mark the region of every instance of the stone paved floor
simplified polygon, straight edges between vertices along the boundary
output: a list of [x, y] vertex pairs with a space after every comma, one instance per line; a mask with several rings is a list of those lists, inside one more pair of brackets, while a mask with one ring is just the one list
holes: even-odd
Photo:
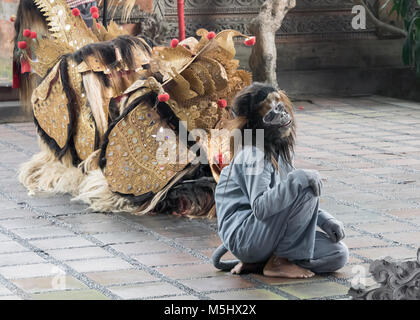
[[343, 221], [346, 227], [346, 241], [351, 253], [350, 264], [335, 274], [315, 277], [309, 280], [288, 280], [263, 277], [255, 274], [238, 276], [216, 271], [209, 262], [212, 251], [220, 242], [217, 235], [215, 222], [199, 220], [189, 221], [181, 218], [161, 216], [134, 217], [127, 214], [105, 214], [84, 212], [85, 205], [70, 203], [70, 196], [42, 197], [29, 197], [16, 180], [17, 166], [37, 152], [34, 126], [29, 123], [0, 125], [0, 299], [280, 299], [348, 299], [347, 292], [354, 276], [366, 274], [366, 285], [372, 284], [366, 268], [372, 260], [389, 255], [395, 258], [413, 258], [420, 243], [420, 104], [376, 96], [342, 99], [332, 98], [312, 98], [311, 102], [297, 102], [298, 138], [296, 167], [318, 169], [327, 180], [324, 184], [321, 206]]

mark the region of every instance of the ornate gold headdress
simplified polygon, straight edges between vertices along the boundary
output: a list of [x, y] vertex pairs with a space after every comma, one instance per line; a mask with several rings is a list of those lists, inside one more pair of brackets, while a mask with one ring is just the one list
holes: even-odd
[[[202, 129], [209, 133], [220, 119], [230, 117], [225, 107], [239, 90], [251, 83], [251, 75], [245, 71], [237, 69], [240, 62], [233, 60], [235, 53], [233, 36], [247, 37], [236, 31], [232, 30], [223, 31], [209, 40], [207, 31], [200, 29], [198, 33], [202, 36], [200, 41], [187, 40], [189, 49], [182, 46], [182, 42], [176, 48], [156, 48], [151, 60], [151, 69], [161, 72], [164, 83], [159, 83], [155, 80], [137, 80], [126, 92], [129, 96], [125, 105], [126, 112], [107, 133], [107, 142], [103, 147], [101, 160], [105, 176], [112, 191], [128, 195], [140, 196], [150, 193], [156, 194], [176, 178], [179, 173], [186, 167], [188, 163], [162, 164], [158, 162], [157, 155], [162, 142], [157, 140], [158, 132], [170, 128], [166, 122], [162, 120], [156, 109], [158, 95], [169, 94], [166, 102], [179, 120], [186, 121], [188, 131], [195, 129]], [[194, 159], [195, 155], [190, 153], [189, 159]]]

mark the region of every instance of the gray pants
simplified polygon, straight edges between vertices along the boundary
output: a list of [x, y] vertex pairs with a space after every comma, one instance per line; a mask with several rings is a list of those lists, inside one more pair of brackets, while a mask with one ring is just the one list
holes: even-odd
[[314, 251], [313, 258], [308, 260], [298, 260], [292, 261], [296, 264], [302, 267], [310, 270], [316, 273], [327, 273], [336, 271], [342, 268], [348, 261], [349, 256], [349, 252], [347, 247], [343, 242], [333, 243], [325, 233], [317, 231], [316, 233]]
[[291, 207], [285, 212], [280, 213], [264, 221], [257, 220], [253, 214], [241, 227], [241, 231], [236, 238], [235, 245], [230, 251], [243, 262], [248, 263], [255, 263], [267, 261], [272, 254], [289, 260], [316, 273], [333, 272], [343, 267], [348, 259], [348, 248], [342, 243], [333, 243], [327, 235], [316, 230], [319, 205], [319, 198], [315, 196], [310, 188], [308, 188], [302, 191], [300, 195]]

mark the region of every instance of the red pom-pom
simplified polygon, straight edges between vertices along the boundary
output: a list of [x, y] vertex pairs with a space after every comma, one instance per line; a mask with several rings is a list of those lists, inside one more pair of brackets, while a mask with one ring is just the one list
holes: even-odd
[[37, 32], [36, 31], [32, 31], [30, 35], [31, 40], [32, 39], [36, 39], [37, 37]]
[[247, 46], [254, 46], [256, 42], [256, 38], [254, 37], [252, 37], [247, 39], [244, 42], [244, 44]]
[[224, 99], [220, 99], [218, 102], [218, 106], [221, 108], [226, 108], [227, 104], [227, 101]]
[[178, 46], [179, 42], [179, 40], [177, 39], [172, 39], [171, 42], [171, 48], [176, 48]]
[[16, 16], [15, 15], [11, 15], [9, 19], [11, 23], [12, 22], [15, 22], [16, 18]]
[[97, 29], [100, 29], [100, 24], [98, 23], [96, 23]]
[[216, 37], [216, 33], [212, 31], [207, 34], [207, 39], [210, 40]]
[[23, 34], [24, 37], [30, 37], [31, 33], [31, 30], [27, 29], [24, 29]]
[[91, 7], [90, 10], [91, 14], [95, 13], [93, 12], [98, 12], [98, 8], [95, 6]]
[[75, 16], [80, 16], [80, 10], [77, 8], [73, 8], [72, 10], [72, 14]]
[[170, 95], [166, 93], [167, 94], [162, 94], [158, 95], [158, 98], [159, 102], [166, 102], [170, 99]]
[[97, 19], [99, 18], [99, 13], [98, 12], [94, 12], [93, 14], [92, 12], [92, 18]]
[[25, 49], [27, 48], [27, 44], [26, 41], [19, 41], [18, 44], [18, 48], [21, 49]]

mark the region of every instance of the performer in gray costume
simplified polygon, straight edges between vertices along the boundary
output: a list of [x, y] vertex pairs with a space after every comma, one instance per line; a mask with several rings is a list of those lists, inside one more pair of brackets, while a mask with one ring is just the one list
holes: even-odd
[[[272, 87], [265, 84], [255, 83], [238, 94], [231, 111], [237, 117], [246, 117], [246, 123], [243, 129], [264, 129], [264, 139], [263, 146], [250, 145], [244, 147], [222, 171], [215, 193], [215, 197], [219, 234], [224, 244], [212, 255], [215, 266], [220, 269], [232, 269], [232, 273], [240, 273], [264, 262], [264, 274], [268, 276], [289, 277], [293, 278], [310, 277], [316, 273], [333, 272], [344, 266], [348, 259], [348, 249], [341, 241], [344, 237], [343, 224], [326, 212], [319, 209], [319, 197], [323, 186], [318, 172], [311, 170], [295, 170], [292, 165], [295, 128], [292, 106], [286, 95]], [[241, 260], [221, 263], [220, 258], [228, 250]], [[324, 232], [316, 231], [318, 225]]]

